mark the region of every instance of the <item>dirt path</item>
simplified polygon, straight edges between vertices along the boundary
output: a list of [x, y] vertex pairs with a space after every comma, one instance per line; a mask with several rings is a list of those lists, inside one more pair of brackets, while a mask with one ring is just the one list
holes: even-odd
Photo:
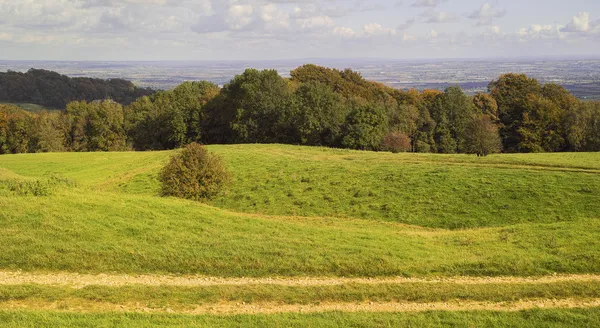
[[585, 308], [600, 307], [600, 299], [563, 299], [557, 300], [545, 299], [525, 300], [510, 302], [484, 302], [460, 301], [425, 303], [398, 302], [376, 303], [324, 303], [308, 305], [265, 303], [246, 304], [225, 302], [214, 304], [209, 304], [174, 310], [168, 307], [161, 307], [151, 308], [134, 304], [116, 304], [77, 299], [56, 302], [32, 301], [9, 301], [0, 303], [0, 309], [19, 310], [41, 310], [86, 313], [113, 312], [160, 313], [170, 313], [200, 315], [207, 314], [223, 315], [244, 314], [310, 313], [327, 312], [337, 311], [342, 312], [414, 312], [437, 311], [490, 311], [507, 312], [543, 308], [559, 308], [563, 309], [574, 308]]
[[0, 285], [9, 285], [32, 284], [66, 286], [77, 288], [94, 285], [107, 286], [143, 285], [150, 286], [188, 286], [245, 285], [259, 284], [265, 285], [300, 286], [329, 286], [355, 283], [360, 284], [388, 284], [411, 283], [444, 283], [467, 284], [482, 284], [551, 283], [573, 281], [600, 281], [600, 275], [557, 275], [537, 277], [464, 277], [434, 278], [406, 278], [402, 277], [380, 278], [287, 278], [225, 278], [198, 276], [171, 276], [149, 275], [122, 275], [100, 274], [96, 275], [71, 273], [35, 273], [0, 271]]

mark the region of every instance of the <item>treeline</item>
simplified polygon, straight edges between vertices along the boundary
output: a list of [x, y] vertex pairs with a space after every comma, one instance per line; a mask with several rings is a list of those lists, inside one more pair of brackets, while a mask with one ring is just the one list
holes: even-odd
[[490, 83], [488, 93], [467, 97], [459, 87], [451, 87], [442, 92], [434, 90], [399, 90], [366, 80], [354, 71], [330, 69], [313, 65], [306, 65], [293, 70], [289, 79], [280, 77], [275, 70], [247, 70], [222, 88], [208, 82], [186, 82], [172, 90], [141, 97], [125, 107], [113, 101], [71, 102], [63, 112], [34, 114], [6, 106], [0, 108], [0, 153], [63, 151], [159, 150], [177, 148], [192, 142], [208, 144], [247, 143], [280, 143], [373, 150], [449, 153], [472, 153], [483, 155], [500, 151], [521, 152], [600, 151], [600, 103], [580, 101], [563, 88], [554, 84], [543, 85], [525, 75], [507, 74]]
[[105, 99], [111, 99], [124, 105], [129, 104], [141, 96], [150, 95], [155, 92], [150, 89], [138, 88], [132, 82], [121, 79], [111, 79], [107, 80], [81, 77], [71, 78], [51, 71], [38, 69], [31, 69], [25, 73], [10, 71], [0, 74], [0, 102], [31, 103], [51, 108], [62, 109], [71, 101], [91, 101]]

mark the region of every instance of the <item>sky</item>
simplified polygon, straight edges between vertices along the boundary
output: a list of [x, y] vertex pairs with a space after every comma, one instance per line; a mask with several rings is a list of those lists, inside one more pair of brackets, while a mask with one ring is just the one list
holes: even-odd
[[475, 58], [550, 57], [573, 56], [593, 57], [600, 56], [600, 0], [320, 0], [15, 0], [0, 0], [0, 60], [161, 60], [270, 60], [312, 58], [375, 58], [400, 59]]

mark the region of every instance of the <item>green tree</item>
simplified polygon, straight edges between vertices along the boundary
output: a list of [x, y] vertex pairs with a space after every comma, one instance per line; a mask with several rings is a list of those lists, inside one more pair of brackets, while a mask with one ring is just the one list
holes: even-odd
[[528, 103], [527, 101], [523, 116], [522, 121], [517, 131], [517, 135], [519, 138], [518, 150], [521, 152], [551, 152], [563, 150], [565, 146], [565, 142], [562, 131], [562, 110], [555, 103], [548, 99], [541, 96], [531, 95]]
[[486, 156], [489, 154], [501, 152], [501, 141], [497, 126], [490, 115], [483, 114], [473, 117], [467, 126], [467, 130], [465, 142], [465, 149], [467, 153], [476, 154], [479, 156]]
[[348, 148], [364, 150], [375, 150], [379, 148], [384, 137], [388, 130], [388, 116], [385, 109], [379, 106], [355, 100], [352, 105], [352, 109], [346, 119], [344, 130], [344, 136], [342, 140], [342, 146]]
[[156, 150], [177, 148], [192, 142], [200, 142], [203, 138], [203, 125], [207, 115], [206, 110], [207, 105], [219, 94], [219, 87], [212, 83], [203, 81], [201, 82], [185, 82], [170, 91], [159, 92], [151, 97], [143, 97], [126, 107], [126, 125], [129, 136], [133, 143], [135, 149], [144, 150], [152, 149]]
[[287, 133], [291, 130], [290, 126], [295, 109], [293, 91], [288, 81], [279, 76], [275, 70], [266, 70], [260, 71], [252, 69], [248, 69], [241, 75], [236, 76], [232, 81], [223, 88], [220, 96], [210, 108], [208, 114], [207, 122], [211, 125], [208, 140], [212, 142], [265, 143], [280, 142], [295, 142]]
[[505, 151], [512, 152], [518, 152], [521, 146], [523, 133], [528, 133], [521, 127], [524, 123], [524, 115], [531, 107], [530, 102], [533, 96], [540, 96], [542, 93], [542, 88], [537, 80], [530, 78], [523, 74], [506, 74], [499, 77], [499, 79], [491, 82], [488, 88], [492, 97], [496, 100], [498, 107], [499, 119], [502, 124], [500, 132]]
[[566, 132], [569, 149], [573, 151], [600, 151], [600, 102], [581, 102], [566, 114]]
[[296, 113], [292, 125], [298, 136], [300, 143], [305, 145], [332, 146], [336, 145], [338, 139], [347, 114], [342, 97], [337, 94], [328, 86], [319, 82], [310, 82], [302, 84], [295, 92], [296, 105]]
[[68, 105], [65, 113], [69, 128], [67, 135], [67, 140], [71, 150], [78, 151], [117, 151], [130, 149], [127, 145], [127, 139], [124, 127], [124, 114], [122, 106], [115, 102], [108, 100], [89, 103], [84, 101], [80, 102], [73, 102]]
[[53, 112], [47, 112], [43, 111], [35, 118], [34, 143], [34, 152], [62, 152], [66, 150], [65, 144], [67, 143], [65, 138], [68, 132], [64, 117], [61, 113]]

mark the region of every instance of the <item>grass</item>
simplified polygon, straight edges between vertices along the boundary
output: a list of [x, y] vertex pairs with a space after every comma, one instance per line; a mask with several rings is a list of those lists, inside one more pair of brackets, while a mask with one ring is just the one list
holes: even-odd
[[[209, 150], [222, 155], [235, 180], [227, 192], [207, 204], [158, 196], [157, 174], [173, 152], [84, 153], [0, 155], [0, 269], [42, 272], [193, 274], [227, 277], [266, 277], [503, 276], [534, 276], [558, 273], [600, 273], [600, 154], [508, 154], [479, 158], [463, 155], [393, 154], [275, 145], [209, 146]], [[225, 302], [301, 304], [408, 301], [415, 302], [443, 302], [455, 300], [490, 302], [536, 299], [584, 299], [600, 297], [600, 286], [594, 281], [575, 282], [462, 285], [448, 283], [350, 284], [335, 286], [280, 286], [266, 285], [179, 287], [129, 285], [122, 287], [91, 286], [80, 289], [66, 287], [33, 285], [0, 286], [0, 307], [19, 303], [29, 308], [0, 310], [1, 327], [120, 327], [206, 327], [274, 326], [279, 327], [388, 327], [392, 326], [423, 327], [585, 327], [600, 326], [600, 309], [554, 309], [507, 312], [350, 313], [219, 315], [147, 314], [104, 312], [135, 304], [151, 308], [180, 310]], [[87, 306], [101, 312], [77, 313]]]
[[[10, 155], [0, 157], [0, 179], [44, 179], [54, 174], [74, 183], [43, 197], [22, 196], [0, 185], [0, 251], [0, 268], [13, 270], [94, 272], [202, 274], [220, 276], [367, 276], [542, 275], [556, 273], [596, 273], [600, 271], [600, 219], [600, 174], [567, 170], [580, 168], [595, 170], [598, 154], [564, 154], [502, 155], [479, 160], [475, 157], [402, 154], [398, 155], [273, 145], [246, 145], [242, 146], [212, 146], [211, 150], [223, 156], [236, 180], [228, 193], [213, 202], [214, 207], [194, 202], [157, 196], [155, 175], [172, 152]], [[239, 214], [226, 209], [259, 214]], [[323, 193], [334, 200], [325, 200]]]
[[24, 301], [44, 303], [81, 304], [92, 301], [97, 307], [103, 303], [114, 305], [132, 305], [151, 308], [168, 308], [175, 311], [187, 310], [203, 304], [218, 304], [223, 302], [287, 304], [317, 304], [324, 302], [362, 303], [367, 302], [414, 302], [423, 303], [446, 302], [454, 300], [489, 302], [505, 302], [529, 299], [600, 298], [600, 282], [592, 281], [574, 281], [542, 284], [533, 283], [491, 284], [417, 283], [350, 284], [327, 286], [284, 286], [255, 284], [193, 287], [147, 286], [134, 285], [122, 287], [90, 286], [79, 289], [63, 287], [32, 285], [0, 286], [0, 303], [10, 301]]
[[53, 108], [45, 107], [40, 105], [29, 103], [16, 103], [4, 102], [0, 101], [0, 105], [10, 105], [18, 107], [30, 112], [37, 113], [44, 111], [49, 111], [58, 110]]
[[[239, 145], [235, 146], [211, 146], [210, 149], [223, 157], [233, 174], [235, 181], [227, 194], [213, 201], [214, 206], [239, 212], [271, 215], [347, 217], [388, 221], [428, 227], [454, 229], [503, 226], [522, 223], [553, 223], [600, 217], [600, 154], [527, 154], [497, 155], [482, 159], [465, 155], [447, 155], [389, 154], [275, 145]], [[76, 180], [80, 184], [98, 189], [130, 194], [158, 195], [157, 173], [169, 156], [170, 152], [140, 153], [37, 154], [0, 157], [0, 166], [20, 175], [41, 177], [58, 173]]]
[[243, 315], [225, 316], [216, 316], [212, 315], [200, 316], [157, 314], [112, 313], [86, 314], [50, 312], [16, 311], [0, 311], [0, 322], [5, 328], [22, 327], [163, 327], [296, 327], [452, 327], [492, 327], [496, 328], [513, 327], [547, 327], [551, 328], [566, 327], [600, 327], [600, 308], [592, 309], [570, 309], [532, 310], [517, 312], [492, 312], [486, 311], [464, 312], [454, 312], [396, 313], [343, 313], [333, 312], [314, 314]]

